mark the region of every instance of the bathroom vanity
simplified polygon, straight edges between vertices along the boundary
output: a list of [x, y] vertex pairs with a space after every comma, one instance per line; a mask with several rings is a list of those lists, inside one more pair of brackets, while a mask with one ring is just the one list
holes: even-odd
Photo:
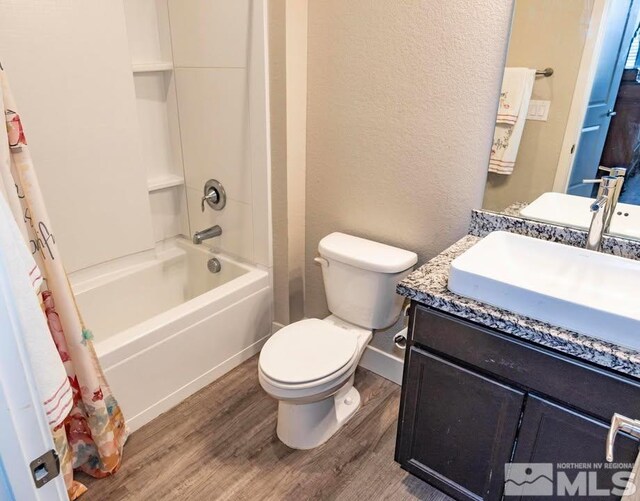
[[[580, 472], [568, 463], [605, 464], [605, 445], [613, 413], [640, 417], [640, 352], [562, 329], [454, 294], [447, 289], [447, 282], [451, 261], [480, 240], [478, 236], [469, 235], [416, 271], [399, 285], [398, 292], [412, 299], [395, 458], [403, 468], [458, 500], [501, 499], [505, 488], [505, 463], [554, 463], [554, 473], [562, 470], [572, 482]], [[638, 439], [620, 432], [614, 444], [614, 468], [596, 467], [588, 480], [604, 492], [616, 487], [612, 480], [614, 471], [629, 471], [638, 454]], [[620, 499], [607, 493], [597, 499]], [[476, 226], [483, 214], [474, 214]]]

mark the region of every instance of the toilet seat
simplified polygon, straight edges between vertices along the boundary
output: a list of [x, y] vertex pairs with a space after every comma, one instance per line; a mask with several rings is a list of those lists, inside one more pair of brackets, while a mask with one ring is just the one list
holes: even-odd
[[260, 370], [270, 383], [281, 388], [302, 388], [322, 384], [341, 375], [350, 368], [358, 354], [358, 335], [351, 331], [318, 319], [307, 319], [295, 323], [281, 329], [266, 342], [260, 354], [259, 365]]

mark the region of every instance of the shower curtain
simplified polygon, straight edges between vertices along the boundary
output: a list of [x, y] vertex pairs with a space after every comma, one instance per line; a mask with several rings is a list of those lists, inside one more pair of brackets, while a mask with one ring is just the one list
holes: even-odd
[[49, 220], [28, 149], [24, 130], [4, 70], [0, 64], [0, 102], [6, 119], [6, 139], [0, 138], [0, 186], [4, 188], [3, 193], [45, 279], [42, 302], [50, 330], [64, 366], [73, 391], [73, 407], [63, 423], [52, 431], [70, 499], [75, 499], [87, 489], [73, 478], [73, 469], [79, 469], [95, 477], [103, 477], [115, 472], [120, 465], [123, 447], [128, 431], [121, 411], [106, 382], [93, 346], [91, 333], [84, 327], [62, 264], [53, 229]]

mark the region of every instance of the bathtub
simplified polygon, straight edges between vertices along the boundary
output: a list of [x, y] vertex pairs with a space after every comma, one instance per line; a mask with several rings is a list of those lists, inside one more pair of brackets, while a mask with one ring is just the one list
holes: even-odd
[[207, 268], [207, 260], [215, 256], [205, 247], [194, 245], [183, 239], [178, 239], [135, 261], [124, 264], [105, 266], [101, 269], [73, 275], [71, 281], [84, 322], [94, 335], [94, 345], [107, 378], [133, 431], [180, 402], [259, 351], [271, 332], [272, 319], [270, 281], [266, 271], [239, 262], [216, 253], [221, 263], [221, 272], [213, 274]]

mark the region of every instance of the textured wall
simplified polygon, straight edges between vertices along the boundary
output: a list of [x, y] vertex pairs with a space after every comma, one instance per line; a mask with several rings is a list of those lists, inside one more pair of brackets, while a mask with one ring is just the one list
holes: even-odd
[[287, 103], [286, 96], [286, 0], [269, 0], [268, 5], [269, 35], [269, 58], [271, 169], [272, 226], [273, 236], [273, 276], [274, 298], [274, 321], [283, 324], [289, 323], [288, 251], [287, 178], [286, 107]]
[[305, 198], [307, 122], [307, 52], [308, 30], [308, 0], [287, 0], [286, 11], [286, 47], [287, 129], [288, 245], [290, 322], [304, 318], [305, 233]]
[[271, 134], [273, 247], [274, 265], [274, 320], [278, 323], [285, 324], [301, 319], [304, 314], [305, 191], [307, 75], [307, 0], [270, 0], [269, 5], [269, 33]]
[[478, 0], [459, 1], [441, 0], [399, 2], [395, 0], [313, 0], [309, 2], [306, 233], [306, 316], [320, 317], [327, 313], [320, 270], [313, 262], [319, 239], [333, 231], [343, 231], [416, 251], [422, 263], [466, 233], [471, 209], [481, 206], [512, 7], [512, 1]]

